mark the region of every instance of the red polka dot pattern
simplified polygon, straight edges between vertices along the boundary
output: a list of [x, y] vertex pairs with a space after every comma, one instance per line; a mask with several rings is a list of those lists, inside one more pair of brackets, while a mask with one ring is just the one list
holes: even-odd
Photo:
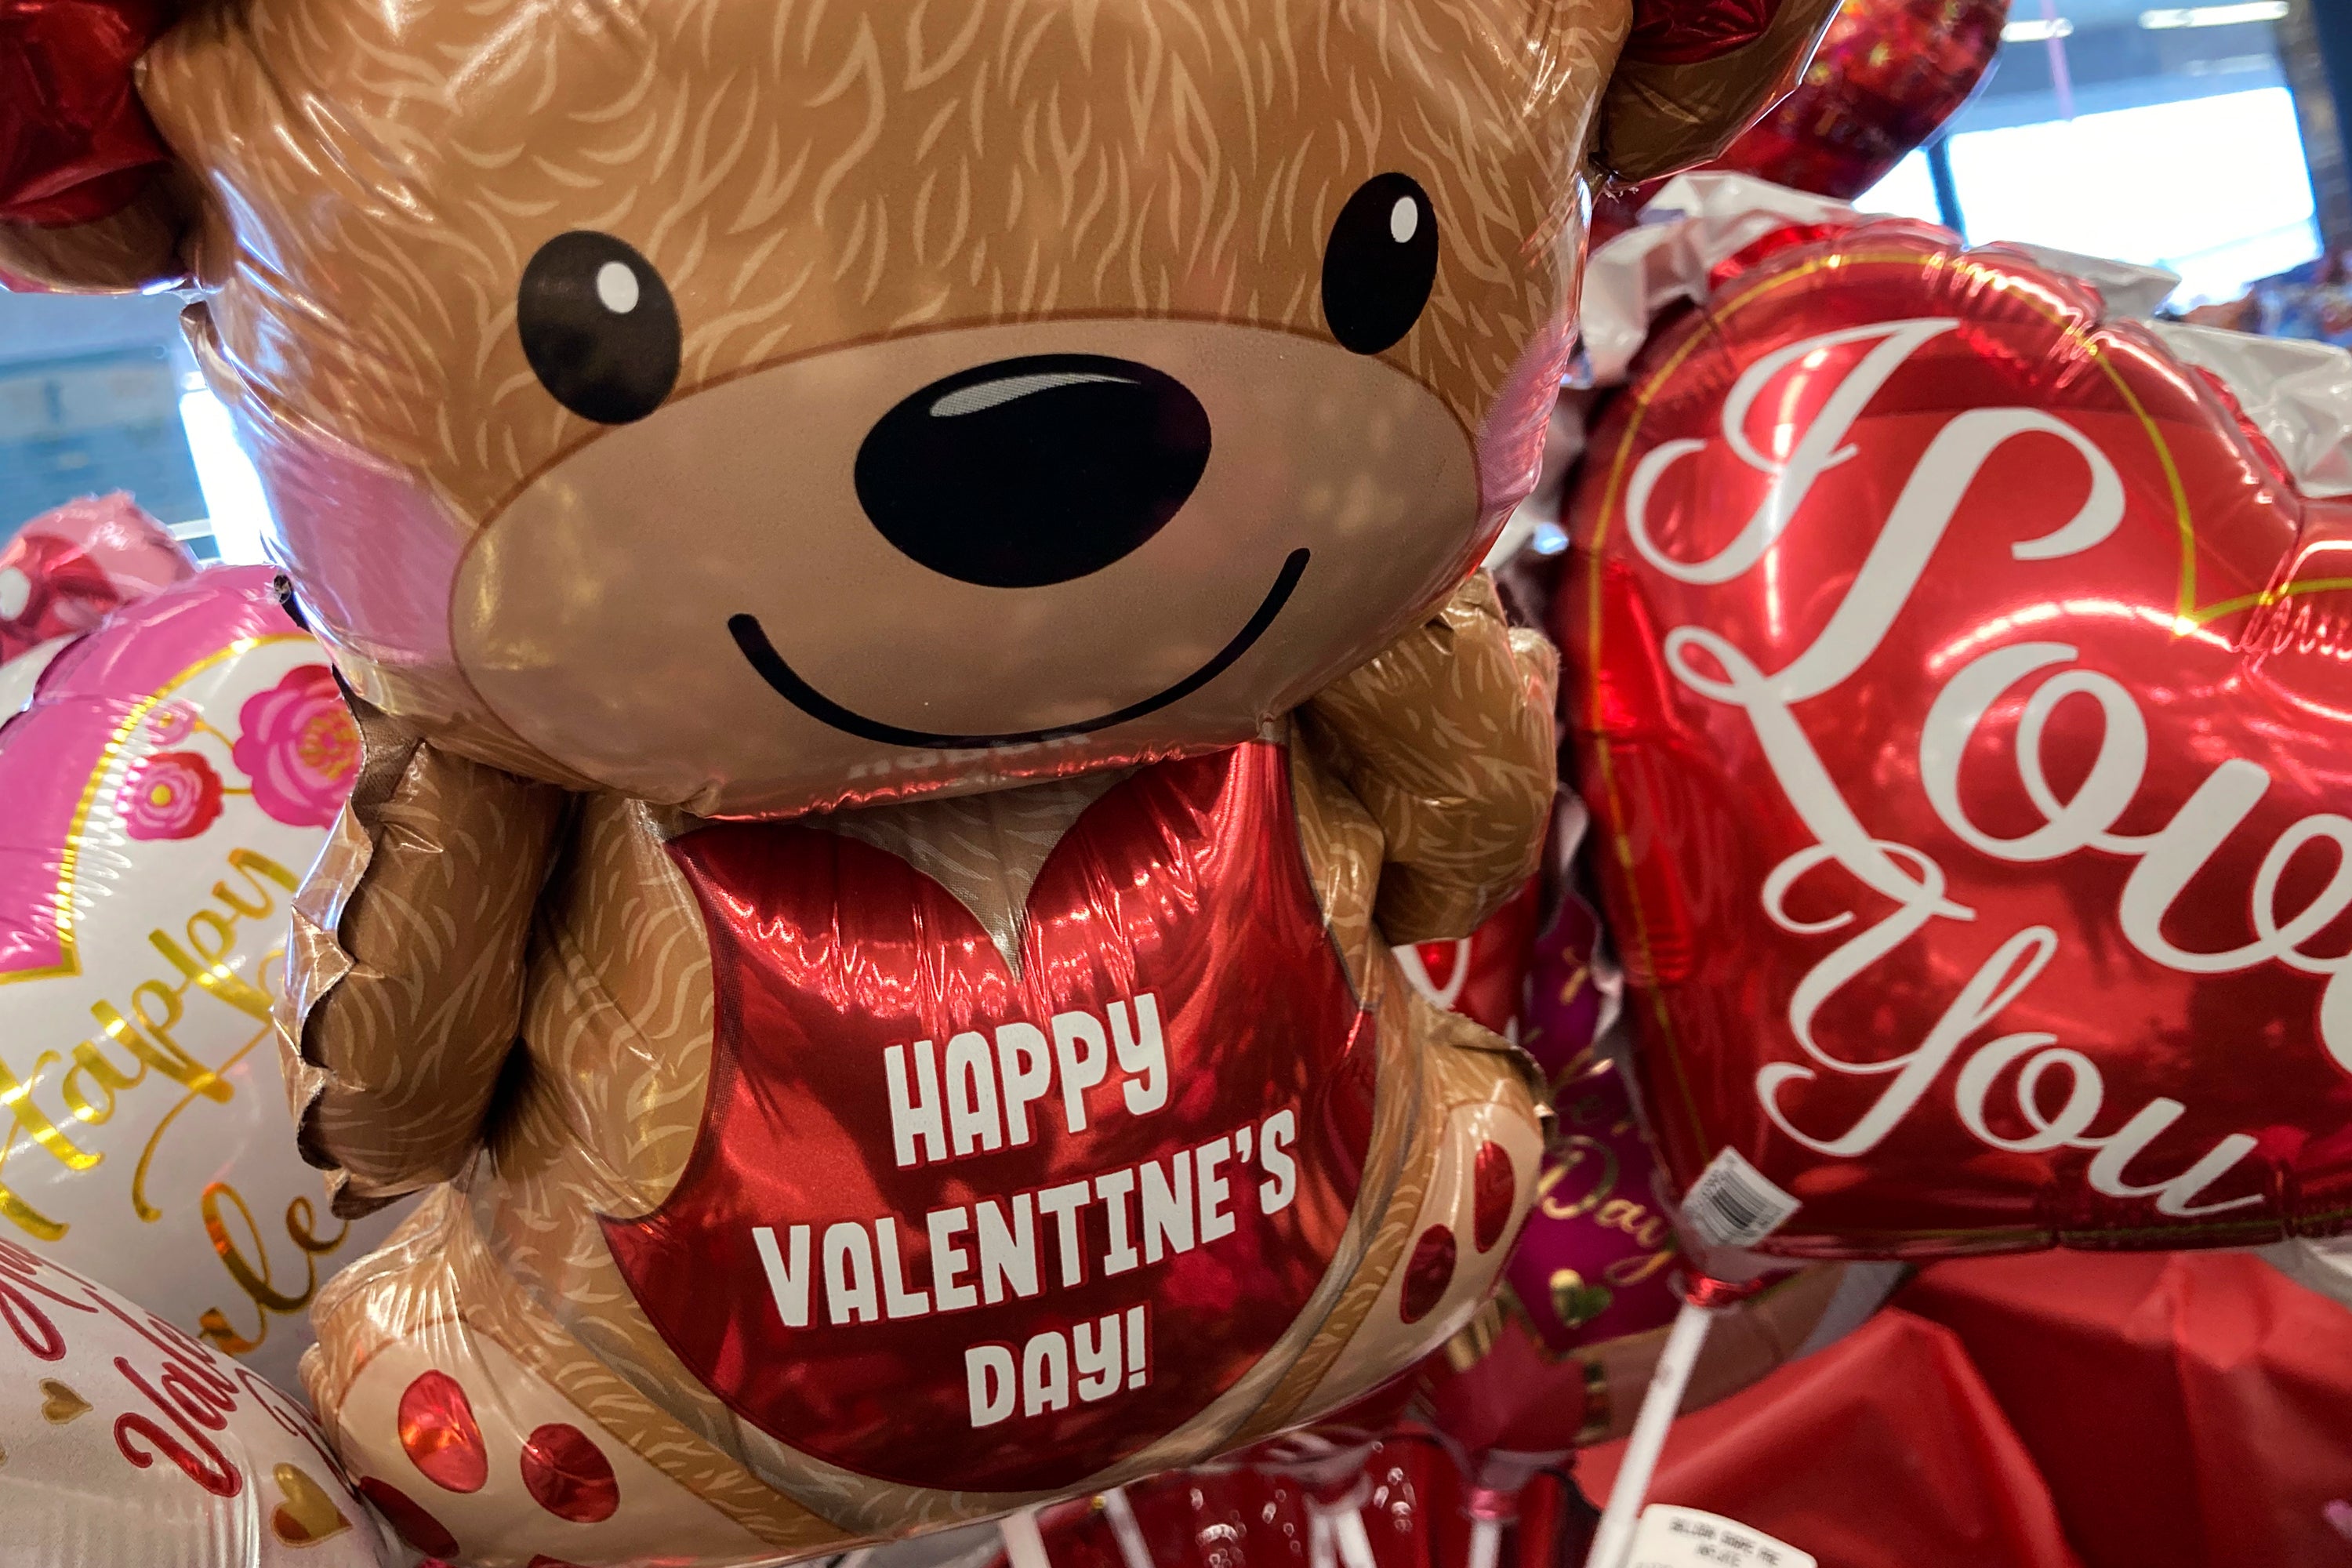
[[359, 1490], [413, 1547], [433, 1557], [452, 1557], [458, 1552], [458, 1544], [448, 1530], [420, 1505], [389, 1483], [370, 1476], [358, 1481]]
[[420, 1374], [403, 1394], [398, 1409], [398, 1428], [401, 1444], [416, 1468], [436, 1485], [451, 1491], [468, 1493], [478, 1490], [487, 1480], [488, 1467], [487, 1451], [478, 1422], [463, 1390], [454, 1378], [437, 1370]]
[[1427, 1315], [1444, 1297], [1454, 1272], [1458, 1247], [1454, 1234], [1447, 1226], [1436, 1225], [1426, 1229], [1417, 1240], [1406, 1265], [1399, 1308], [1402, 1321], [1409, 1324]]
[[1502, 1237], [1515, 1205], [1517, 1192], [1516, 1172], [1508, 1152], [1496, 1142], [1486, 1142], [1478, 1149], [1474, 1164], [1474, 1242], [1480, 1254], [1492, 1250]]
[[532, 1497], [548, 1511], [574, 1523], [596, 1523], [611, 1517], [617, 1509], [618, 1487], [613, 1467], [592, 1438], [574, 1426], [551, 1423], [535, 1429], [524, 1444], [520, 1462], [523, 1479]]

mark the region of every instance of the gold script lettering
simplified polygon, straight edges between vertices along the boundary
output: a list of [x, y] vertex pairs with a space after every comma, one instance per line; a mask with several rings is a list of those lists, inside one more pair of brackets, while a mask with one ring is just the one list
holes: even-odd
[[203, 921], [219, 929], [219, 940], [206, 955], [215, 961], [204, 964], [160, 929], [150, 933], [150, 942], [187, 980], [218, 1000], [264, 1022], [269, 1017], [270, 999], [268, 994], [236, 973], [223, 960], [233, 942], [233, 929], [224, 918], [211, 911], [202, 911], [187, 923], [191, 944], [205, 952], [205, 944], [196, 936]]
[[1670, 1235], [1665, 1245], [1654, 1251], [1633, 1257], [1617, 1259], [1604, 1268], [1602, 1276], [1613, 1285], [1629, 1286], [1639, 1283], [1652, 1277], [1666, 1267], [1676, 1254], [1677, 1247]]
[[[278, 1289], [261, 1230], [244, 1198], [226, 1182], [208, 1184], [200, 1196], [200, 1209], [208, 1237], [229, 1274], [257, 1309], [257, 1327], [250, 1338], [237, 1332], [220, 1308], [207, 1309], [200, 1317], [201, 1335], [231, 1354], [242, 1354], [266, 1341], [270, 1315], [295, 1315], [306, 1308], [317, 1289], [317, 1258], [336, 1250], [348, 1233], [348, 1224], [331, 1237], [321, 1238], [315, 1234], [315, 1209], [308, 1198], [297, 1197], [288, 1205], [284, 1229], [300, 1254], [306, 1276], [299, 1294]], [[237, 1245], [221, 1212], [224, 1202], [234, 1208], [250, 1240], [255, 1260], [250, 1262]]]
[[[1538, 1197], [1543, 1215], [1553, 1219], [1572, 1219], [1591, 1211], [1612, 1194], [1619, 1178], [1619, 1162], [1616, 1153], [1601, 1142], [1579, 1134], [1571, 1134], [1558, 1142], [1559, 1160], [1538, 1178]], [[1561, 1199], [1554, 1191], [1570, 1173], [1586, 1164], [1588, 1156], [1597, 1156], [1598, 1173], [1590, 1189], [1572, 1202]]]
[[[175, 1037], [187, 1018], [184, 997], [195, 989], [267, 1026], [275, 998], [268, 985], [247, 979], [234, 963], [240, 921], [268, 917], [280, 907], [271, 885], [291, 893], [299, 879], [270, 857], [239, 847], [226, 856], [235, 879], [224, 878], [210, 889], [220, 908], [198, 910], [183, 923], [184, 941], [159, 928], [147, 940], [178, 979], [151, 979], [133, 987], [127, 1012], [105, 998], [89, 1005], [101, 1033], [75, 1045], [57, 1090], [68, 1125], [99, 1126], [115, 1117], [119, 1096], [160, 1075], [186, 1092], [160, 1121], [137, 1163], [130, 1193], [134, 1211], [144, 1220], [161, 1217], [144, 1195], [144, 1179], [157, 1144], [179, 1112], [198, 1098], [218, 1103], [232, 1100], [235, 1087], [221, 1076], [255, 1046], [253, 1039], [216, 1068], [203, 1062]], [[46, 1050], [21, 1079], [0, 1062], [0, 1107], [7, 1113], [0, 1143], [0, 1174], [27, 1139], [70, 1171], [83, 1172], [100, 1164], [104, 1152], [79, 1148], [32, 1099], [45, 1071], [66, 1062], [65, 1054]], [[70, 1227], [46, 1215], [0, 1181], [0, 1216], [40, 1241], [56, 1241]], [[263, 977], [275, 952], [263, 956], [251, 973]], [[307, 1216], [295, 1235], [299, 1245], [310, 1235]], [[128, 1060], [105, 1049], [110, 1041]]]
[[[29, 1086], [0, 1066], [0, 1104], [5, 1105], [16, 1127], [70, 1169], [79, 1171], [98, 1165], [102, 1156], [96, 1152], [86, 1152], [74, 1145], [32, 1101]], [[35, 1059], [31, 1076], [37, 1082], [44, 1068], [65, 1059], [58, 1051], [44, 1051]]]
[[257, 873], [278, 884], [287, 893], [299, 890], [299, 879], [285, 867], [256, 851], [240, 847], [230, 851], [228, 864], [241, 874], [258, 903], [257, 907], [237, 900], [226, 880], [214, 886], [213, 894], [239, 916], [257, 919], [268, 915], [275, 907], [274, 900], [255, 878]]
[[[109, 1033], [123, 1040], [141, 1059], [193, 1092], [223, 1103], [231, 1098], [233, 1091], [213, 1070], [181, 1047], [172, 1035], [185, 1016], [182, 997], [186, 987], [173, 988], [162, 981], [142, 982], [131, 993], [132, 1008], [147, 1033], [143, 1036], [129, 1025], [110, 1003], [94, 1003], [91, 1011]], [[151, 1004], [163, 1011], [160, 1018], [151, 1012]]]
[[1665, 1220], [1651, 1215], [1644, 1205], [1622, 1198], [1605, 1203], [1595, 1216], [1595, 1223], [1605, 1228], [1615, 1228], [1631, 1237], [1645, 1247], [1656, 1247], [1670, 1234]]
[[[88, 1124], [101, 1124], [112, 1116], [116, 1093], [134, 1087], [145, 1079], [148, 1068], [144, 1063], [133, 1060], [131, 1070], [121, 1069], [107, 1059], [99, 1042], [85, 1040], [73, 1048], [74, 1066], [67, 1070], [60, 1093], [74, 1118]], [[92, 1100], [85, 1078], [104, 1096], [102, 1104]]]

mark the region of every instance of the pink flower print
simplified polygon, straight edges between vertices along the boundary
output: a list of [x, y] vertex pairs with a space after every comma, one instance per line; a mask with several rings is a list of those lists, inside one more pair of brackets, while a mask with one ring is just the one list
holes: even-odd
[[184, 740], [194, 731], [199, 719], [194, 710], [182, 703], [167, 703], [153, 709], [147, 717], [146, 727], [150, 738], [157, 744], [171, 745]]
[[324, 665], [305, 665], [289, 671], [276, 686], [249, 699], [240, 710], [240, 734], [231, 752], [236, 765], [249, 776], [256, 803], [271, 818], [289, 826], [324, 827], [332, 823], [354, 781], [362, 752], [356, 726], [330, 670]]
[[119, 799], [126, 830], [131, 838], [141, 840], [176, 840], [194, 837], [209, 827], [221, 813], [224, 784], [211, 764], [195, 752], [163, 752], [152, 754], [133, 767]]

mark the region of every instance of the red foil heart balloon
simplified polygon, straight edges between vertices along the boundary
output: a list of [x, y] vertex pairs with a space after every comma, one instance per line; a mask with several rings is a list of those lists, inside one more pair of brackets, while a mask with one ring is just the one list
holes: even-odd
[[1958, 110], [1984, 81], [1999, 51], [2011, 0], [1845, 0], [1797, 89], [1738, 140], [1712, 167], [1747, 173], [1794, 188], [1850, 200], [1869, 190]]
[[2013, 253], [1975, 252], [1921, 225], [1877, 224], [1770, 257], [1656, 340], [1599, 437], [1574, 513], [1575, 570], [1558, 611], [1611, 916], [1635, 984], [1649, 1106], [1688, 1220], [1699, 1234], [1792, 1256], [1913, 1256], [2045, 1246], [2181, 1247], [2339, 1228], [2352, 1201], [2352, 502], [2302, 494], [2224, 392], [2143, 323], [2105, 320], [2096, 294]]

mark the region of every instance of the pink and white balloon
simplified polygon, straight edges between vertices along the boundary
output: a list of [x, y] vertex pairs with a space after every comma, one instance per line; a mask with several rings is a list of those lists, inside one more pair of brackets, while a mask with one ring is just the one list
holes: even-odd
[[405, 1559], [348, 1482], [305, 1409], [264, 1379], [139, 1306], [14, 1242], [0, 1240], [0, 1506], [6, 1561], [54, 1568], [379, 1568]]
[[0, 733], [0, 1237], [131, 1292], [170, 1322], [287, 1383], [310, 1336], [307, 1308], [320, 1280], [388, 1231], [388, 1217], [349, 1228], [327, 1214], [323, 1180], [298, 1156], [270, 1016], [281, 988], [290, 900], [357, 774], [358, 737], [319, 647], [280, 610], [267, 569], [212, 570], [116, 613], [101, 629], [69, 645], [42, 672], [28, 708]]

